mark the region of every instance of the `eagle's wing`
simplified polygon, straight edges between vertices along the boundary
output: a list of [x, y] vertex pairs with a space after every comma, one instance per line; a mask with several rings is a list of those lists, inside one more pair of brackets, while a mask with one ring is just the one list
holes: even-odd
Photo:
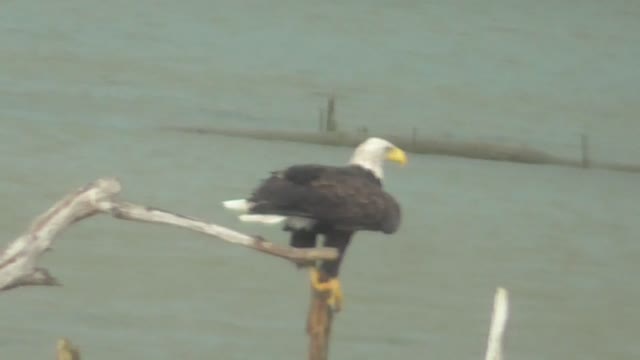
[[389, 232], [395, 231], [399, 224], [400, 208], [395, 199], [380, 187], [364, 178], [344, 176], [320, 177], [309, 184], [310, 200], [303, 203], [308, 206], [307, 210], [314, 218], [333, 224], [334, 227], [349, 230], [369, 230]]
[[371, 181], [370, 177], [357, 174], [348, 168], [343, 168], [309, 165], [298, 165], [273, 174], [256, 189], [250, 199], [255, 204], [252, 209], [253, 214], [274, 214], [288, 216], [297, 216], [309, 218], [337, 229], [350, 230], [366, 230], [392, 232], [396, 230], [400, 219], [400, 209], [396, 201], [382, 189], [378, 182]]

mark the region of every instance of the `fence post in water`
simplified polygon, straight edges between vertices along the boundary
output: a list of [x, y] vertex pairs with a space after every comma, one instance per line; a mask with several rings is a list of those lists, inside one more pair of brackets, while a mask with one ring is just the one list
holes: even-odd
[[337, 123], [335, 117], [335, 95], [331, 94], [328, 99], [327, 103], [326, 118], [326, 128], [328, 132], [333, 132], [337, 131], [338, 128]]
[[588, 141], [588, 137], [585, 133], [581, 134], [581, 151], [582, 159], [581, 163], [583, 168], [589, 168], [590, 166], [589, 146]]
[[324, 109], [320, 108], [319, 107], [319, 111], [318, 128], [319, 132], [326, 132], [326, 119]]
[[417, 127], [413, 127], [412, 130], [412, 135], [411, 140], [412, 150], [414, 150], [416, 149], [417, 139], [417, 135], [418, 131]]

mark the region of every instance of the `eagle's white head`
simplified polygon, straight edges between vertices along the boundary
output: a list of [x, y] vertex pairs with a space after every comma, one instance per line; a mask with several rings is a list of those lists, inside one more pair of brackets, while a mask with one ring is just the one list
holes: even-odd
[[377, 178], [382, 179], [383, 177], [383, 164], [385, 160], [393, 161], [403, 165], [407, 163], [407, 157], [405, 152], [388, 141], [381, 138], [371, 137], [360, 144], [355, 150], [349, 163], [353, 165], [357, 165], [367, 169], [374, 173]]

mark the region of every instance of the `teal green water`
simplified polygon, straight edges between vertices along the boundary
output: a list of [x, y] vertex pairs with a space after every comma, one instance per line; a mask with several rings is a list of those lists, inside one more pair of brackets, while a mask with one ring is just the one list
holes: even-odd
[[[284, 242], [279, 231], [243, 225], [221, 209], [220, 201], [243, 196], [270, 170], [300, 162], [342, 163], [349, 157], [349, 149], [182, 134], [156, 130], [166, 124], [313, 129], [324, 92], [338, 92], [338, 117], [347, 129], [365, 124], [373, 131], [403, 133], [416, 126], [424, 133], [530, 143], [570, 154], [577, 153], [577, 135], [588, 131], [596, 157], [627, 161], [638, 157], [638, 43], [640, 7], [632, 2], [545, 2], [437, 3], [404, 1], [365, 3], [358, 1], [310, 3], [283, 1], [94, 2], [5, 1], [0, 10], [0, 149], [0, 225], [6, 242], [20, 234], [33, 218], [69, 191], [101, 176], [116, 176], [122, 181], [126, 200], [167, 208]], [[640, 288], [634, 278], [640, 258], [637, 175], [546, 166], [533, 166], [413, 155], [408, 167], [387, 166], [387, 186], [403, 205], [406, 220], [397, 236], [360, 234], [349, 251], [343, 271], [346, 308], [335, 321], [332, 359], [438, 358], [443, 359], [483, 358], [494, 289], [503, 285], [511, 291], [512, 313], [507, 332], [506, 356], [516, 359], [634, 359], [640, 356], [637, 334], [640, 330]], [[282, 261], [178, 229], [96, 217], [69, 228], [42, 261], [66, 286], [54, 289], [32, 288], [12, 291], [0, 296], [0, 359], [51, 359], [56, 338], [68, 335], [89, 359], [300, 359], [306, 352], [304, 325], [308, 301], [307, 276]]]

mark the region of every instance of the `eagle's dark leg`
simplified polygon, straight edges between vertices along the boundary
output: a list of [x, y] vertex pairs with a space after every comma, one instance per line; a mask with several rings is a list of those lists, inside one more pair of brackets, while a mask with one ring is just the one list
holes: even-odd
[[316, 232], [308, 230], [303, 229], [301, 230], [294, 230], [291, 235], [290, 242], [290, 246], [298, 248], [310, 248], [316, 246]]
[[[299, 230], [291, 230], [290, 245], [291, 247], [300, 248], [311, 248], [316, 246], [316, 240], [317, 234], [316, 232], [304, 229]], [[302, 265], [297, 265], [298, 269]]]
[[311, 276], [312, 285], [319, 291], [330, 291], [331, 293], [328, 302], [334, 311], [339, 311], [342, 306], [343, 297], [340, 282], [338, 278], [339, 269], [352, 236], [353, 232], [335, 230], [328, 232], [325, 236], [324, 246], [338, 249], [338, 259], [331, 261], [326, 261], [321, 264], [320, 268], [320, 272], [315, 268], [312, 269]]
[[342, 262], [347, 248], [350, 242], [353, 233], [345, 231], [333, 231], [325, 235], [324, 246], [336, 248], [338, 252], [338, 258], [333, 261], [326, 261], [322, 263], [321, 268], [325, 274], [331, 278], [337, 277], [339, 272], [340, 266]]

